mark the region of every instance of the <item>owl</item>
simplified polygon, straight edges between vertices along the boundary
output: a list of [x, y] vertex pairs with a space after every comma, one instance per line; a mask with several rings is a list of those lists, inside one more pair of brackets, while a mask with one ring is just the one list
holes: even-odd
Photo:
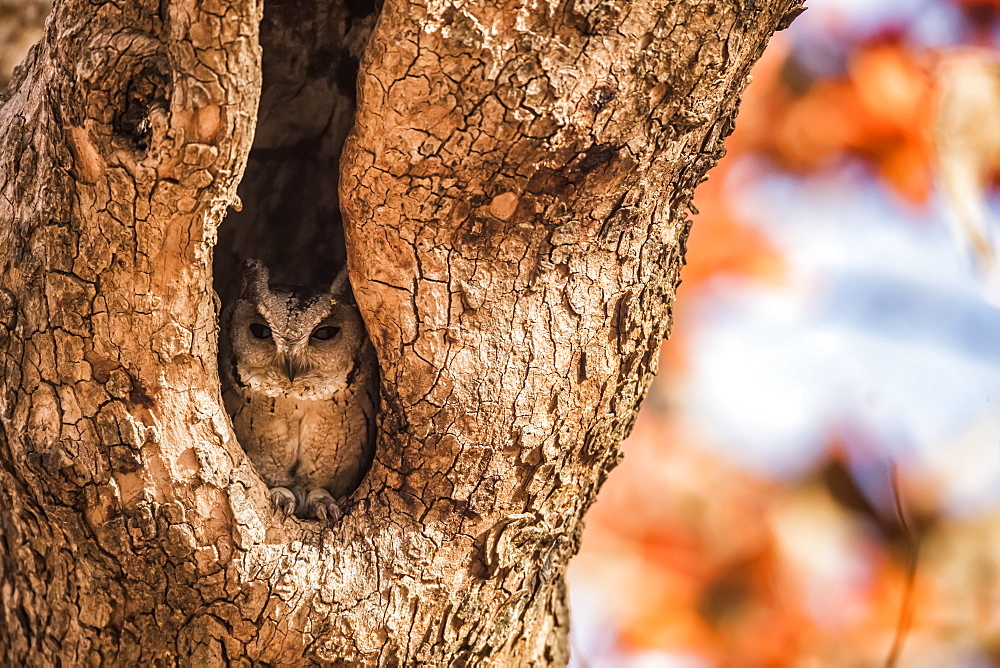
[[245, 261], [239, 298], [222, 312], [220, 327], [220, 373], [224, 403], [240, 443], [267, 485], [274, 505], [282, 514], [331, 521], [341, 517], [338, 501], [356, 488], [373, 459], [378, 383], [378, 363], [359, 312], [353, 300], [345, 267], [330, 287], [319, 290], [269, 284], [269, 270], [258, 260]]

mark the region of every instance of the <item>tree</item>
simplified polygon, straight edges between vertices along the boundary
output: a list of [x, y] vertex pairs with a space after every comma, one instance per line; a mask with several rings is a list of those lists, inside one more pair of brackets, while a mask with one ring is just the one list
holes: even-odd
[[[576, 550], [584, 513], [613, 465], [652, 375], [679, 279], [691, 193], [723, 151], [750, 68], [771, 34], [801, 11], [800, 0], [590, 0], [562, 3], [389, 1], [376, 17], [362, 2], [284, 0], [260, 3], [148, 2], [95, 5], [57, 1], [43, 37], [0, 97], [0, 336], [3, 370], [0, 398], [0, 655], [5, 663], [267, 663], [560, 665], [568, 659], [564, 567]], [[263, 484], [237, 444], [220, 403], [212, 259], [218, 229], [245, 169], [242, 213], [227, 219], [219, 234], [216, 286], [225, 300], [238, 255], [282, 257], [288, 274], [326, 272], [344, 255], [382, 370], [382, 410], [376, 460], [336, 527], [274, 516]]]

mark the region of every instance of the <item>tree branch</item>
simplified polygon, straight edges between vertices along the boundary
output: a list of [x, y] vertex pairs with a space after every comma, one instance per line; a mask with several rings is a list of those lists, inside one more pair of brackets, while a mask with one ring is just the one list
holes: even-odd
[[[352, 283], [379, 355], [383, 379], [383, 412], [375, 464], [336, 528], [273, 517], [263, 485], [238, 446], [219, 400], [210, 264], [216, 229], [247, 161], [259, 89], [258, 4], [181, 1], [97, 6], [69, 0], [57, 4], [42, 42], [16, 77], [0, 113], [0, 313], [4, 373], [0, 406], [0, 589], [0, 657], [17, 664], [31, 656], [60, 657], [67, 663], [136, 662], [415, 664], [563, 664], [567, 659], [564, 571], [577, 546], [584, 512], [615, 462], [652, 376], [678, 281], [692, 190], [722, 152], [750, 66], [795, 0], [669, 2], [388, 2], [361, 63], [356, 124], [341, 161], [340, 195]], [[273, 89], [265, 111], [322, 103], [327, 125], [304, 121], [286, 134], [269, 124], [254, 185], [262, 213], [251, 224], [272, 233], [282, 199], [267, 191], [267, 164], [285, 169], [292, 143], [321, 136], [312, 188], [321, 193], [350, 109], [331, 93], [324, 35], [350, 35], [359, 44], [371, 23], [340, 29], [345, 14], [331, 2], [322, 12], [323, 25], [268, 70], [299, 81], [292, 92]], [[275, 0], [271, 25], [275, 59], [313, 5]]]

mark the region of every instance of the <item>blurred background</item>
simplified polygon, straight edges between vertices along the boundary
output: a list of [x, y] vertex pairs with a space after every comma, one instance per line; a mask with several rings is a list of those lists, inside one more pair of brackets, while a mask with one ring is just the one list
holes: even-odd
[[992, 219], [1000, 215], [992, 184], [1000, 158], [1000, 69], [994, 49], [1000, 37], [1000, 0], [807, 0], [808, 10], [775, 39], [756, 68], [725, 157], [696, 195], [697, 209], [670, 339], [661, 348], [660, 372], [617, 467], [588, 515], [581, 553], [570, 566], [574, 662], [576, 668], [742, 666], [1000, 666], [1000, 382], [1000, 284]]
[[[1000, 265], [995, 254], [1000, 202], [993, 186], [1000, 160], [1000, 0], [807, 0], [809, 10], [776, 37], [756, 69], [725, 158], [701, 187], [671, 339], [662, 346], [660, 374], [624, 447], [626, 455], [589, 513], [581, 552], [570, 568], [575, 667], [844, 666], [1000, 666]], [[49, 0], [0, 0], [0, 85], [37, 37]]]

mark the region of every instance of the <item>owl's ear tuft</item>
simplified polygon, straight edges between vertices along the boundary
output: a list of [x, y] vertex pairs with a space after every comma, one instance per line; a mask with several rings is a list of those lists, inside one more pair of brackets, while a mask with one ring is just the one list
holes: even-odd
[[259, 296], [267, 293], [269, 282], [269, 270], [260, 260], [249, 258], [243, 262], [240, 295], [244, 298], [249, 298], [255, 295]]
[[354, 299], [349, 279], [348, 269], [346, 264], [336, 276], [331, 284], [329, 291], [332, 297], [339, 301], [349, 301], [353, 303]]

